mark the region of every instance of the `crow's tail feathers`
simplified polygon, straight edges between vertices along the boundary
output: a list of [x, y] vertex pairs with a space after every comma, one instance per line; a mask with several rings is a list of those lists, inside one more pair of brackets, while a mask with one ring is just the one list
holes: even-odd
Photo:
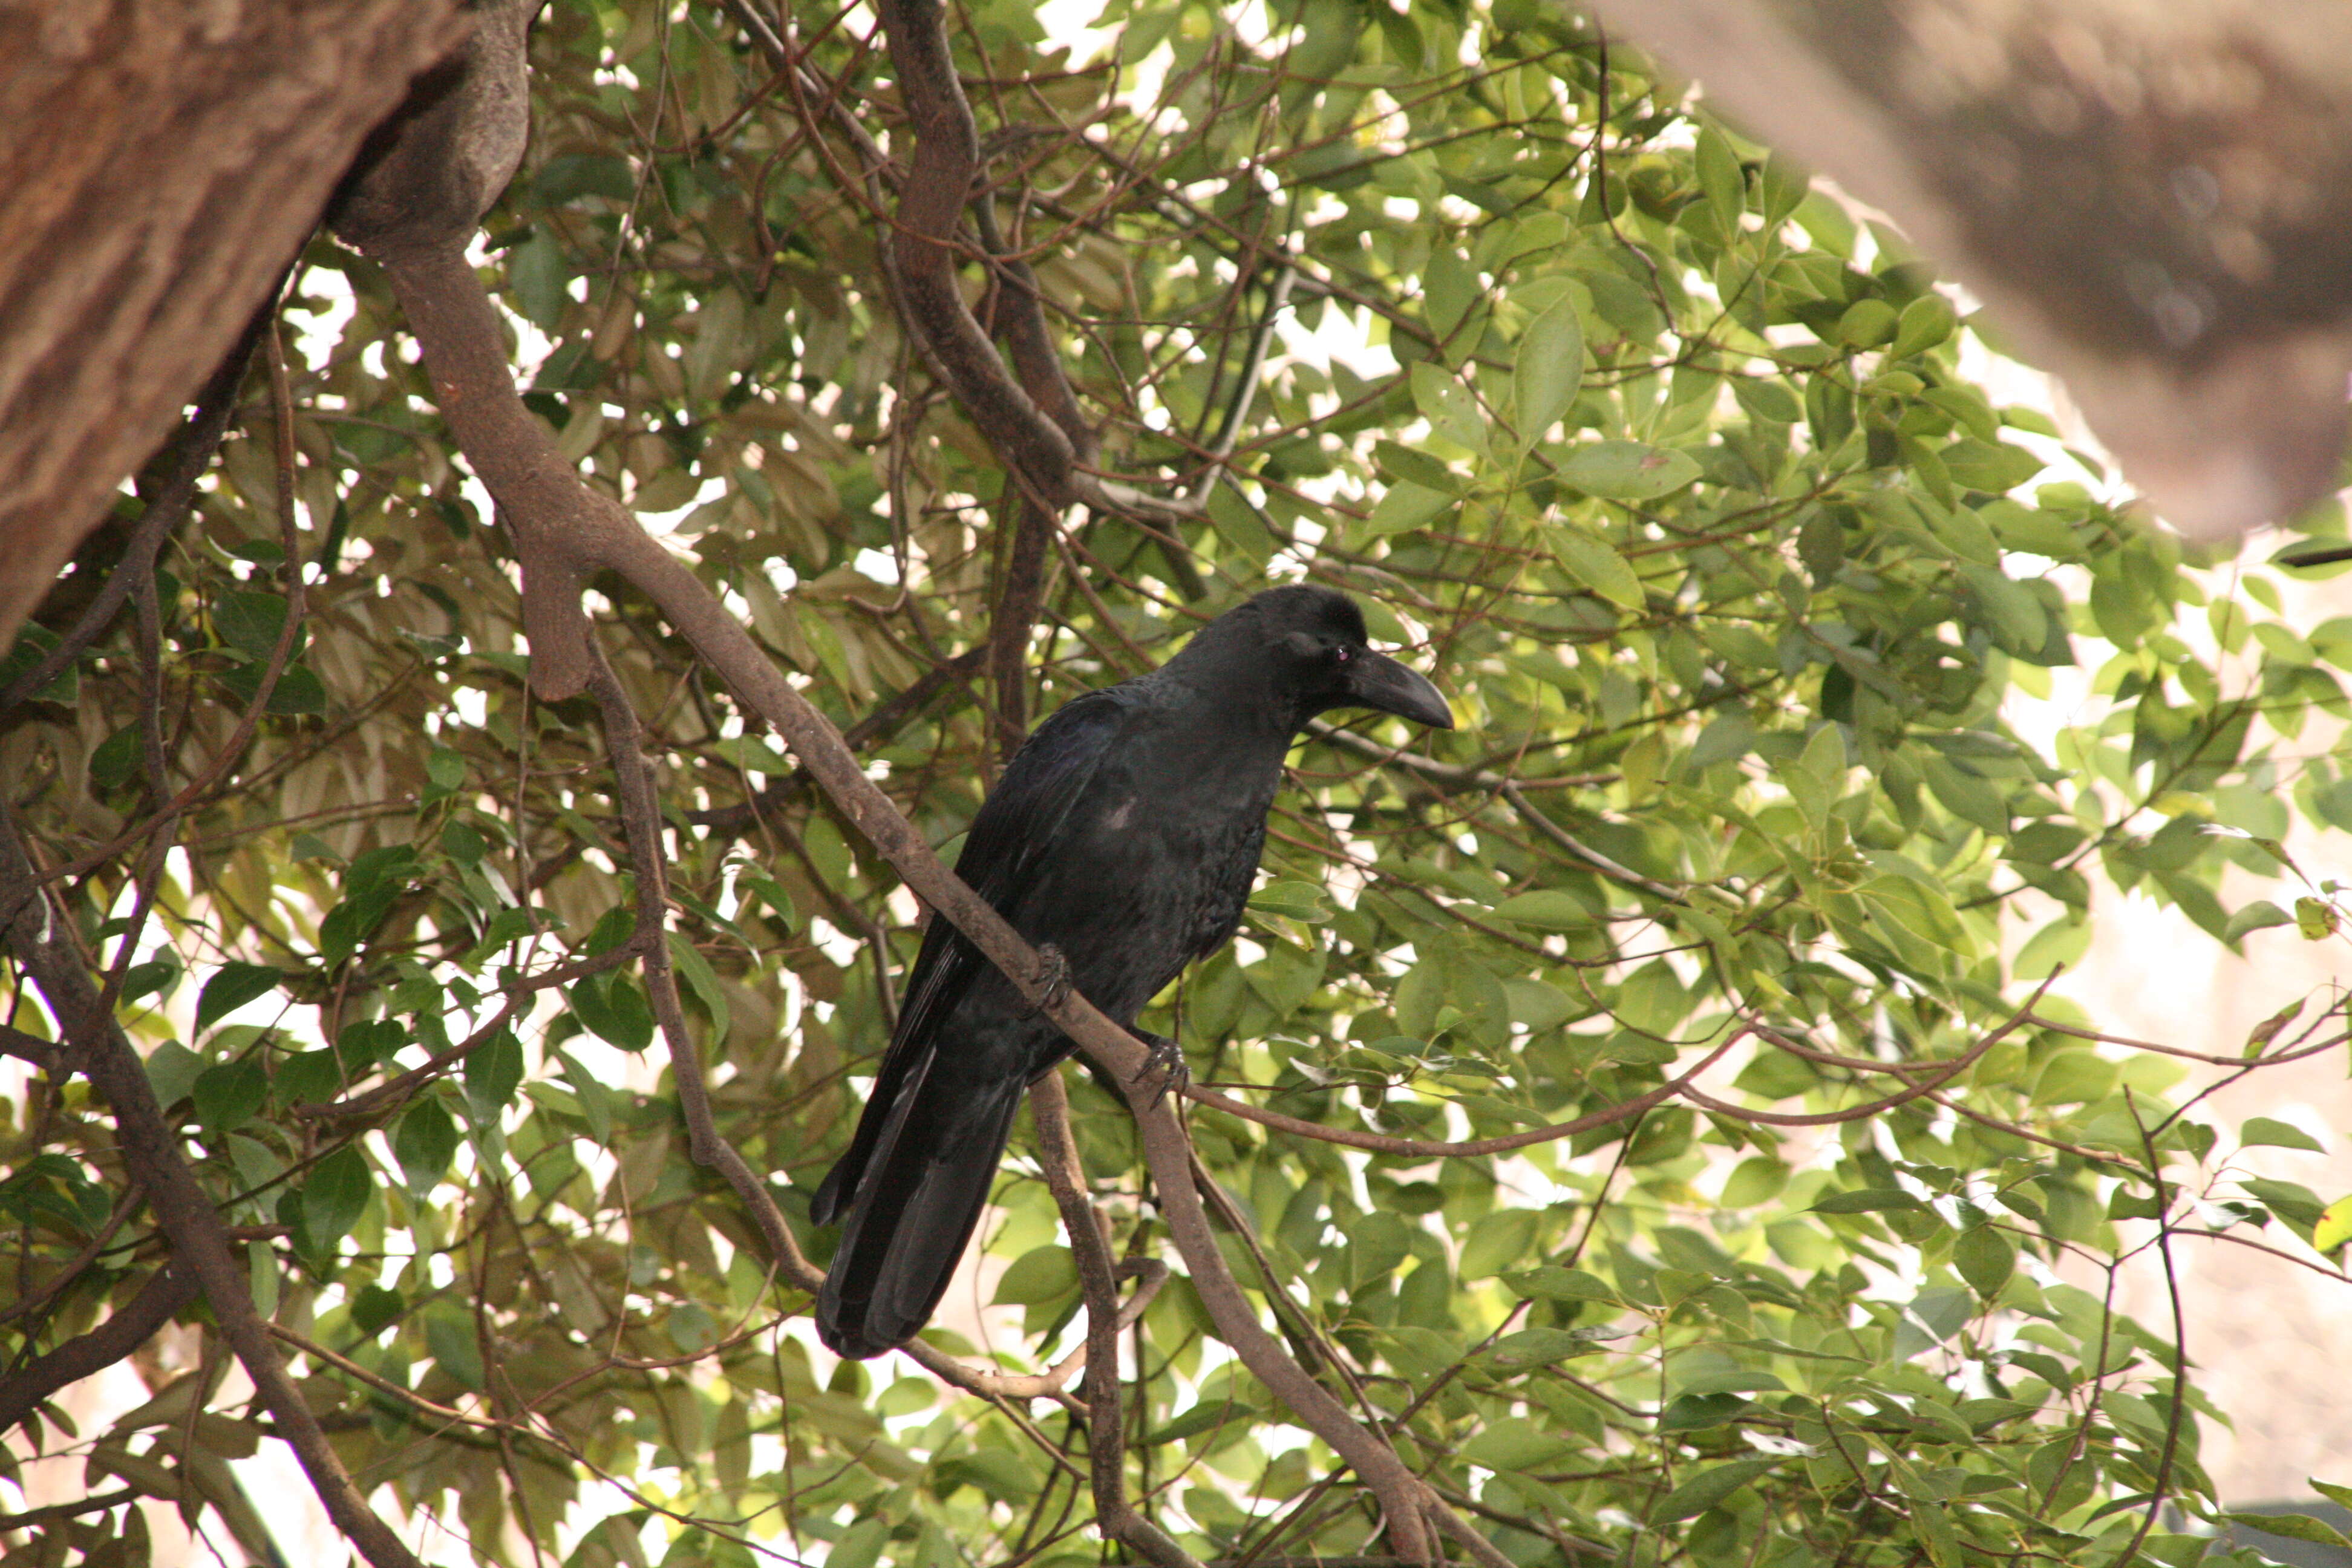
[[820, 1337], [826, 1346], [847, 1359], [868, 1359], [906, 1343], [925, 1326], [947, 1288], [988, 1198], [1025, 1085], [1017, 1076], [1008, 1083], [951, 1097], [911, 1085], [848, 1195], [845, 1233], [818, 1297], [815, 1315]]

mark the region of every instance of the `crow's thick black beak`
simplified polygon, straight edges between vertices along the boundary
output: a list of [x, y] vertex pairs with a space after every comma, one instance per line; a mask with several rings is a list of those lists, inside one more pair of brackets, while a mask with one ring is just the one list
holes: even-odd
[[1425, 677], [1393, 659], [1368, 650], [1353, 660], [1347, 678], [1351, 695], [1348, 705], [1369, 707], [1437, 729], [1453, 729], [1454, 725], [1450, 707], [1439, 689]]

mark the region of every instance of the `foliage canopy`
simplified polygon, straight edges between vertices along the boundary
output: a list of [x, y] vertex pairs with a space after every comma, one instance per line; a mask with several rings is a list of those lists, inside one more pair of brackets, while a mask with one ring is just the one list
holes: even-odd
[[[1224, 1195], [1229, 1265], [1299, 1358], [1514, 1563], [1757, 1564], [2198, 1560], [2158, 1504], [2212, 1511], [2176, 1325], [2115, 1315], [2098, 1280], [2186, 1226], [2341, 1256], [2352, 1207], [2231, 1162], [2295, 1130], [2201, 1121], [2175, 1053], [2120, 1049], [2039, 984], [2088, 942], [2093, 877], [2153, 894], [2225, 944], [2273, 923], [2333, 938], [2331, 887], [2226, 905], [2225, 871], [2277, 879], [2297, 823], [2352, 828], [2352, 771], [2334, 748], [2352, 619], [2293, 628], [2264, 571], [2216, 580], [2098, 497], [2038, 414], [1994, 405], [1960, 369], [1970, 332], [1925, 265], [1560, 9], [1520, 1], [1108, 5], [1100, 58], [1066, 48], [1024, 0], [974, 0], [951, 23], [1006, 246], [1029, 259], [1108, 473], [1196, 507], [1071, 514], [1053, 540], [1029, 655], [1029, 713], [1156, 663], [1191, 626], [1272, 579], [1334, 582], [1450, 690], [1464, 727], [1431, 741], [1369, 721], [1298, 752], [1246, 931], [1143, 1020], [1184, 1039], [1197, 1084], [1310, 1128], [1189, 1109], [1200, 1164]], [[1082, 1406], [962, 1394], [904, 1363], [832, 1363], [728, 1188], [692, 1160], [632, 952], [633, 873], [594, 702], [530, 698], [513, 560], [448, 439], [378, 269], [320, 238], [290, 291], [290, 485], [259, 373], [152, 597], [0, 722], [7, 805], [95, 966], [347, 1466], [454, 1562], [945, 1563], [1095, 1561]], [[997, 457], [911, 348], [877, 268], [880, 214], [839, 125], [716, 6], [555, 0], [532, 41], [533, 143], [484, 247], [539, 412], [595, 483], [670, 532], [931, 842], [950, 853], [1001, 754], [982, 650], [1005, 599], [1014, 497]], [[635, 591], [601, 582], [605, 650], [645, 721], [667, 829], [668, 946], [724, 1131], [822, 1259], [805, 1198], [843, 1140], [919, 927], [913, 898]], [[1383, 1552], [1367, 1499], [1231, 1351], [1181, 1273], [1136, 1319], [1125, 1376], [1129, 1491], [1193, 1556], [1249, 1561]], [[26, 1073], [9, 1100], [0, 1205], [29, 1309], [0, 1321], [16, 1374], [139, 1291], [165, 1256], [89, 1084]], [[222, 1395], [210, 1349], [109, 1431], [37, 1430], [125, 1493], [189, 1501], [252, 1548], [262, 1526], [226, 1468], [268, 1430]], [[1084, 1338], [1077, 1269], [1037, 1163], [1017, 1142], [988, 1239], [1004, 1370], [1043, 1371]], [[1079, 1152], [1123, 1258], [1166, 1251], [1127, 1112], [1072, 1073]], [[803, 8], [795, 20], [821, 77], [894, 153], [906, 132], [871, 16]], [[146, 1525], [122, 1507], [47, 1521], [42, 1563], [137, 1561]], [[2320, 1000], [2251, 1042], [2189, 1043], [2242, 1069], [2343, 1045], [2340, 1014]], [[99, 537], [11, 656], [11, 680], [58, 643], [121, 545]], [[11, 1025], [54, 1039], [54, 1014], [12, 968]], [[2011, 723], [2061, 679], [2078, 700], [2063, 724]]]

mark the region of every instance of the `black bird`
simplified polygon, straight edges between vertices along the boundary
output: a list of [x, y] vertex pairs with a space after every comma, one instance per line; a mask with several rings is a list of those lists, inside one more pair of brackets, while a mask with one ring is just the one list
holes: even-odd
[[[1261, 854], [1267, 815], [1289, 746], [1310, 718], [1340, 707], [1373, 708], [1438, 728], [1453, 727], [1447, 702], [1424, 677], [1369, 648], [1360, 610], [1337, 591], [1293, 585], [1264, 592], [1203, 627], [1160, 669], [1075, 700], [1039, 725], [1011, 761], [974, 820], [956, 869], [1032, 943], [1058, 950], [1076, 991], [1123, 1026], [1190, 962], [1215, 952], [1236, 931]], [[866, 1359], [907, 1342], [928, 1322], [978, 1221], [1025, 1088], [1072, 1052], [1072, 1043], [945, 921], [934, 917], [925, 933], [897, 1027], [849, 1149], [823, 1182], [811, 1205], [819, 1225], [846, 1215], [845, 1233], [816, 1301], [822, 1341], [843, 1356]]]

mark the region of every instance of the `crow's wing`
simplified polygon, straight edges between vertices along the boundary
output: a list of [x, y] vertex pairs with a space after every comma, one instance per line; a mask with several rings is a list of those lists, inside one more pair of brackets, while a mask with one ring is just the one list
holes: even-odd
[[[973, 821], [956, 867], [959, 876], [1000, 912], [1013, 908], [1066, 830], [1072, 811], [1139, 703], [1123, 686], [1087, 693], [1060, 709], [1034, 731], [1010, 763]], [[919, 1093], [939, 1029], [990, 962], [946, 921], [936, 916], [929, 921], [903, 999], [898, 1021], [850, 1147], [819, 1188], [811, 1208], [817, 1224], [830, 1223], [845, 1206], [901, 1100]]]

